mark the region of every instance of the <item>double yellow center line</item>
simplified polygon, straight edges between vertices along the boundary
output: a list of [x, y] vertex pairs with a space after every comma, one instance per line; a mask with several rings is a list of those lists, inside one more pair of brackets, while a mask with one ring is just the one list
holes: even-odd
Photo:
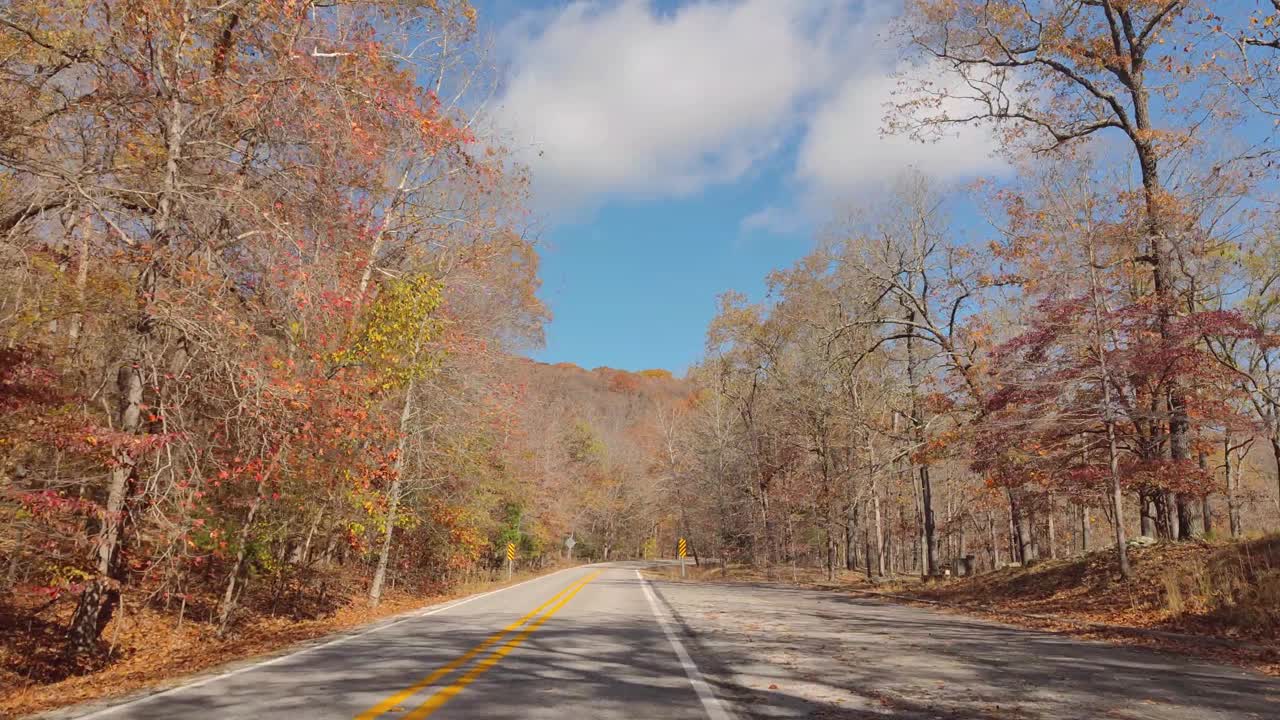
[[433, 713], [526, 640], [534, 631], [567, 604], [574, 596], [602, 572], [596, 571], [565, 588], [516, 621], [490, 636], [454, 660], [442, 666], [412, 685], [396, 693], [357, 716], [355, 720], [374, 720], [389, 711], [398, 708], [400, 704], [462, 667], [514, 631], [524, 627], [522, 631], [497, 647], [452, 683], [439, 689], [405, 716], [401, 720], [422, 720]]

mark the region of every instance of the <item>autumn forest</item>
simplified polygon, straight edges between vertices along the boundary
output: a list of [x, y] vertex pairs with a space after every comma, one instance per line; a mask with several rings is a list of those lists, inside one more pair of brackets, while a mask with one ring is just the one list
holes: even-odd
[[928, 168], [886, 180], [875, 200], [830, 207], [804, 258], [769, 275], [764, 297], [725, 290], [694, 367], [633, 372], [529, 361], [552, 317], [540, 294], [538, 218], [529, 201], [530, 170], [484, 116], [495, 79], [474, 9], [462, 0], [5, 0], [0, 15], [0, 646], [11, 648], [0, 674], [40, 684], [99, 670], [124, 657], [128, 622], [197, 632], [208, 641], [247, 636], [271, 618], [300, 622], [502, 579], [505, 545], [517, 546], [516, 571], [531, 573], [571, 561], [671, 557], [681, 536], [699, 560], [744, 567], [798, 567], [879, 578], [968, 574], [1098, 551], [1126, 579], [1135, 545], [1255, 537], [1280, 529], [1280, 240], [1275, 128], [1280, 121], [1280, 3], [1179, 0], [908, 0], [895, 40], [911, 66], [884, 112], [884, 132], [934, 144], [961, 126], [988, 128], [1012, 172], [957, 187], [932, 180]]

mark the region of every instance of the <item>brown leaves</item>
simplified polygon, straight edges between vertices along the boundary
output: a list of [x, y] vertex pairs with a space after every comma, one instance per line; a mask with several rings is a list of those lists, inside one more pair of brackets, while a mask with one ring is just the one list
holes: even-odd
[[[1276, 581], [1268, 574], [1280, 559], [1280, 540], [1274, 536], [1237, 544], [1169, 543], [1129, 551], [1135, 576], [1128, 582], [1116, 582], [1115, 554], [1098, 550], [1083, 558], [1044, 562], [1030, 569], [1012, 569], [906, 592], [911, 595], [947, 603], [951, 609], [982, 614], [1005, 622], [1158, 648], [1252, 666], [1274, 675], [1280, 667], [1280, 658], [1259, 648], [1274, 644], [1280, 620], [1262, 593]], [[1124, 632], [1128, 628], [1186, 633], [1191, 637], [1162, 637]], [[1179, 587], [1183, 600], [1178, 610], [1170, 607], [1171, 587]], [[1116, 626], [1112, 629], [1080, 626], [1080, 622]], [[1196, 634], [1227, 643], [1197, 642]]]

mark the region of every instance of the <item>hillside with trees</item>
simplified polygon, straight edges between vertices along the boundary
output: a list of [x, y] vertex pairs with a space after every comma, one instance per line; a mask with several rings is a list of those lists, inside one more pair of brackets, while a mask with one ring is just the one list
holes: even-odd
[[548, 545], [556, 547], [571, 535], [575, 538], [574, 556], [601, 560], [669, 555], [676, 539], [678, 517], [665, 439], [673, 430], [671, 419], [687, 401], [688, 384], [663, 370], [652, 370], [633, 373], [601, 367], [589, 371], [567, 363], [551, 365], [516, 359], [511, 374], [522, 382], [523, 412], [522, 462], [519, 473], [538, 498], [529, 504], [541, 514], [531, 519]]

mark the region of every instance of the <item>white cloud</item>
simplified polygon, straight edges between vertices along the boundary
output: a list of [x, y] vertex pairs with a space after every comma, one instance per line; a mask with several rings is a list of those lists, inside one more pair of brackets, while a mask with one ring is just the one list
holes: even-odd
[[616, 192], [680, 195], [739, 178], [759, 160], [777, 151], [787, 131], [795, 127], [801, 100], [830, 81], [829, 22], [841, 12], [839, 4], [761, 0], [741, 2], [697, 2], [662, 16], [643, 0], [626, 0], [616, 4], [574, 3], [549, 19], [516, 25], [506, 36], [515, 39], [511, 76], [498, 111], [498, 122], [511, 130], [518, 148], [524, 145], [540, 191], [571, 197]]
[[755, 232], [760, 231], [775, 234], [789, 234], [802, 229], [805, 225], [805, 219], [800, 212], [793, 208], [784, 208], [770, 205], [750, 214], [742, 219], [740, 223], [740, 230], [747, 232]]
[[[890, 72], [876, 68], [868, 68], [850, 75], [831, 99], [819, 108], [810, 121], [796, 161], [796, 177], [826, 201], [885, 185], [885, 180], [911, 169], [943, 181], [967, 178], [1000, 171], [1007, 165], [995, 156], [996, 142], [989, 129], [980, 127], [960, 127], [932, 142], [923, 143], [902, 134], [883, 135], [884, 118], [898, 83]], [[956, 108], [952, 115], [964, 114]]]
[[[966, 133], [960, 141], [923, 145], [904, 137], [881, 138], [884, 104], [895, 85], [890, 75], [893, 53], [876, 40], [895, 4], [872, 0], [693, 0], [668, 13], [659, 12], [649, 0], [581, 1], [555, 11], [525, 15], [505, 29], [500, 45], [509, 50], [510, 73], [494, 117], [510, 137], [519, 158], [530, 165], [540, 205], [576, 207], [610, 195], [680, 196], [696, 193], [711, 184], [735, 182], [784, 149], [797, 147], [792, 187], [808, 200], [840, 198], [913, 167], [945, 179], [985, 172], [998, 165], [988, 157], [991, 146], [985, 135]], [[766, 208], [742, 220], [743, 230], [791, 227], [798, 211]]]

